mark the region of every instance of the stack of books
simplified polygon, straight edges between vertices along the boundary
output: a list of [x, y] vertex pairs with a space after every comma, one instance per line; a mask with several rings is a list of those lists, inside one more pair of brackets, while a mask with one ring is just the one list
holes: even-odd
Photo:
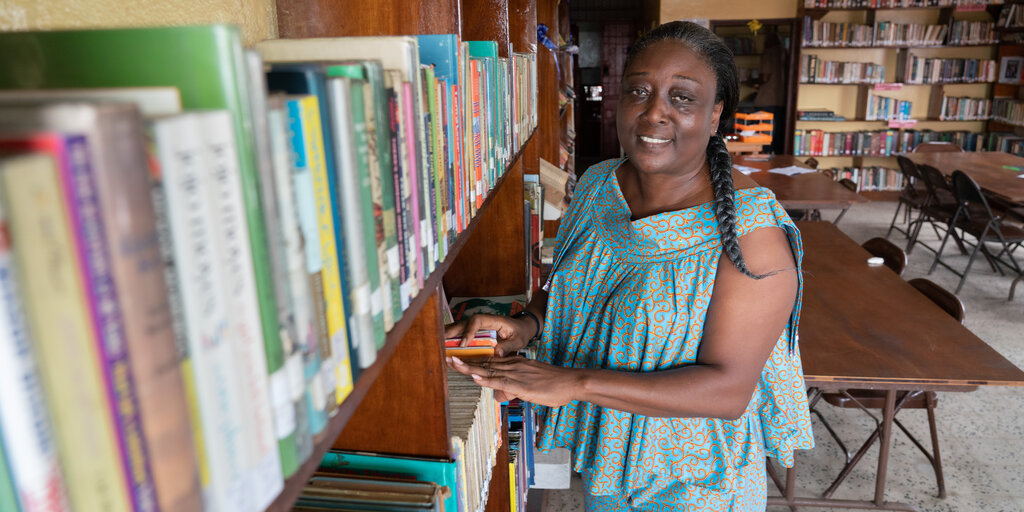
[[802, 109], [804, 110], [797, 110], [798, 120], [803, 121], [832, 121], [839, 122], [847, 120], [844, 116], [837, 115], [834, 111], [826, 109]]

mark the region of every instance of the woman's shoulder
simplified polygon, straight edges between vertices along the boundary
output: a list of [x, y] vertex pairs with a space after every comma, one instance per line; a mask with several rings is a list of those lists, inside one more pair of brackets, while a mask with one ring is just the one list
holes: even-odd
[[626, 158], [613, 158], [590, 166], [586, 170], [577, 180], [577, 187], [589, 187], [595, 182], [605, 177], [612, 172], [614, 172]]
[[793, 223], [770, 189], [763, 187], [754, 187], [737, 190], [735, 195], [736, 223], [740, 236], [761, 227], [782, 227]]

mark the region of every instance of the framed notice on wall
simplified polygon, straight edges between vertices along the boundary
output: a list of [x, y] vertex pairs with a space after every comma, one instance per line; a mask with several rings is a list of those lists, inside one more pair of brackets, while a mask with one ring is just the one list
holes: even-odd
[[1024, 65], [1024, 57], [1018, 56], [1003, 56], [1000, 62], [998, 83], [1018, 83], [1021, 81], [1022, 69]]

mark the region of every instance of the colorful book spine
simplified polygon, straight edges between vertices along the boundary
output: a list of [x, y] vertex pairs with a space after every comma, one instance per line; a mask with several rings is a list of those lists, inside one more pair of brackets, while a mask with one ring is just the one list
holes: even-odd
[[60, 179], [76, 245], [79, 252], [78, 263], [84, 286], [83, 302], [87, 305], [103, 368], [109, 406], [117, 430], [121, 457], [134, 508], [140, 511], [151, 511], [157, 509], [156, 494], [142, 436], [138, 401], [132, 376], [120, 307], [111, 271], [111, 260], [107, 251], [105, 228], [101, 218], [93, 167], [86, 142], [79, 144], [68, 142], [70, 165], [60, 167]]
[[254, 278], [254, 269], [246, 225], [235, 141], [230, 116], [227, 111], [209, 111], [196, 115], [200, 124], [206, 163], [202, 176], [206, 198], [214, 215], [213, 222], [215, 248], [221, 271], [218, 276], [227, 321], [224, 333], [233, 350], [236, 362], [235, 385], [245, 428], [247, 484], [247, 502], [240, 509], [265, 510], [284, 486], [272, 414], [266, 353]]
[[[0, 312], [3, 328], [0, 332], [0, 446], [4, 451], [6, 460], [0, 460], [9, 470], [13, 505], [0, 501], [0, 509], [21, 510], [25, 512], [57, 512], [70, 510], [63, 477], [61, 473], [52, 425], [46, 407], [45, 396], [22, 305], [12, 254], [4, 206], [0, 203]], [[30, 168], [52, 166], [52, 161], [45, 155], [29, 155], [0, 160], [0, 175], [8, 169], [24, 166]]]
[[88, 306], [83, 302], [85, 291], [84, 276], [79, 274], [79, 259], [82, 255], [75, 242], [73, 221], [60, 184], [61, 169], [72, 166], [70, 146], [87, 144], [83, 136], [38, 135], [34, 144], [38, 149], [47, 146], [55, 164], [49, 168], [28, 168], [6, 169], [1, 177], [4, 205], [10, 213], [11, 240], [15, 252], [19, 277], [23, 278], [24, 302], [37, 355], [45, 363], [40, 366], [58, 442], [61, 464], [64, 470], [72, 507], [83, 510], [130, 510], [132, 497], [126, 481], [115, 420], [110, 412], [103, 371], [104, 363], [90, 322]]
[[177, 278], [177, 288], [184, 320], [184, 334], [191, 362], [191, 378], [199, 413], [202, 441], [196, 443], [201, 466], [201, 478], [208, 483], [204, 487], [205, 507], [215, 510], [238, 510], [241, 504], [250, 503], [246, 436], [237, 378], [235, 374], [237, 355], [227, 332], [229, 324], [219, 277], [223, 274], [216, 241], [215, 212], [208, 198], [204, 177], [207, 167], [203, 129], [196, 113], [157, 119], [151, 125], [159, 169], [153, 178], [162, 181], [162, 191], [166, 198], [166, 215]]
[[413, 267], [413, 276], [410, 297], [415, 297], [423, 286], [424, 274], [428, 267], [426, 262], [429, 257], [427, 237], [429, 217], [426, 213], [427, 206], [425, 202], [426, 190], [423, 186], [422, 176], [425, 169], [420, 166], [421, 161], [417, 152], [421, 140], [417, 137], [416, 128], [418, 121], [415, 117], [413, 84], [407, 81], [401, 83], [401, 101], [399, 121], [402, 135], [400, 148], [404, 148], [406, 179], [409, 184], [410, 208], [412, 213]]
[[472, 76], [471, 80], [472, 86], [471, 109], [472, 121], [473, 165], [475, 177], [475, 208], [482, 207], [485, 195], [486, 153], [486, 144], [484, 140], [485, 122], [482, 110], [482, 97], [484, 93], [482, 89], [482, 78], [481, 74], [482, 62], [477, 59], [471, 59]]
[[[356, 153], [355, 133], [356, 129], [353, 117], [351, 80], [344, 77], [334, 77], [327, 80], [327, 90], [333, 126], [333, 133], [338, 177], [339, 203], [342, 207], [343, 235], [346, 239], [345, 267], [350, 291], [350, 303], [354, 309], [349, 312], [348, 321], [352, 323], [351, 329], [358, 334], [358, 342], [352, 349], [358, 351], [360, 364], [365, 360], [374, 360], [378, 346], [375, 339], [378, 331], [383, 336], [383, 319], [379, 295], [379, 275], [375, 251], [368, 239], [364, 238], [363, 226], [372, 226], [371, 218], [363, 219], [362, 199], [359, 183], [360, 179]], [[373, 299], [375, 294], [378, 300], [374, 308]], [[373, 288], [372, 283], [376, 283], [377, 287]], [[360, 127], [365, 131], [365, 124]]]
[[297, 163], [301, 163], [308, 167], [310, 180], [313, 188], [317, 227], [323, 264], [323, 290], [328, 332], [328, 344], [324, 359], [324, 388], [328, 395], [328, 412], [333, 411], [344, 397], [337, 397], [337, 390], [342, 390], [346, 396], [352, 389], [352, 367], [348, 348], [346, 315], [342, 298], [341, 280], [331, 205], [331, 198], [327, 176], [320, 115], [317, 97], [305, 96], [288, 102], [289, 113], [293, 135], [293, 153]]
[[413, 267], [415, 263], [415, 252], [417, 248], [414, 244], [411, 205], [412, 200], [409, 194], [410, 186], [406, 175], [407, 159], [403, 158], [402, 141], [399, 106], [401, 102], [400, 96], [401, 82], [395, 77], [399, 73], [390, 71], [386, 73], [388, 91], [387, 95], [389, 131], [390, 137], [393, 187], [397, 224], [397, 234], [400, 247], [400, 269], [401, 289], [400, 293], [401, 307], [403, 311], [409, 307], [414, 278]]
[[[372, 96], [367, 103], [369, 85], [363, 79], [363, 69], [359, 64], [329, 67], [328, 73], [346, 77], [348, 88], [348, 97], [344, 99], [350, 109], [352, 153], [349, 162], [354, 165], [349, 169], [352, 192], [345, 194], [346, 202], [359, 205], [358, 214], [352, 216], [361, 221], [348, 228], [353, 232], [350, 236], [362, 242], [367, 266], [367, 276], [370, 288], [370, 311], [373, 324], [373, 338], [377, 351], [383, 347], [387, 330], [391, 329], [385, 317], [391, 317], [391, 326], [394, 322], [390, 299], [390, 285], [385, 267], [387, 263], [383, 232], [383, 212], [376, 209], [371, 174], [377, 170], [371, 168], [371, 154], [369, 130], [367, 121], [368, 105], [372, 107]], [[374, 146], [372, 158], [376, 161], [376, 150]]]
[[361, 64], [367, 80], [367, 142], [370, 167], [371, 189], [373, 196], [375, 212], [379, 207], [383, 224], [384, 249], [387, 264], [382, 266], [387, 273], [387, 280], [390, 285], [391, 322], [386, 321], [386, 329], [390, 330], [401, 317], [404, 310], [401, 299], [400, 254], [395, 204], [394, 183], [392, 175], [393, 167], [391, 157], [391, 135], [389, 118], [388, 99], [383, 73], [379, 62], [367, 61]]

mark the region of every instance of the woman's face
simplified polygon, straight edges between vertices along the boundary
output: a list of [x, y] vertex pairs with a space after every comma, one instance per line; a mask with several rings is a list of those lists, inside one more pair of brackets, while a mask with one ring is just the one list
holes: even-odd
[[680, 41], [668, 39], [656, 42], [634, 57], [623, 76], [622, 91], [617, 114], [617, 131], [620, 143], [636, 169], [646, 173], [685, 173], [695, 166], [703, 166], [708, 139], [716, 132], [723, 105], [715, 102], [717, 82], [714, 72], [701, 57]]

